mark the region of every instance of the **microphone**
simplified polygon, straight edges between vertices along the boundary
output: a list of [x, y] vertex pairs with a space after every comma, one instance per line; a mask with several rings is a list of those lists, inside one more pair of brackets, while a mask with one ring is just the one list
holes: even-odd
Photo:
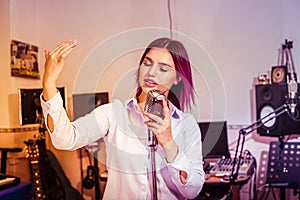
[[[154, 89], [149, 91], [147, 96], [145, 105], [144, 110], [144, 111], [158, 116], [162, 118], [163, 118], [163, 101], [165, 98], [165, 96], [158, 90]], [[149, 146], [154, 146], [158, 144], [157, 140], [154, 134], [150, 131], [148, 131], [148, 138]], [[151, 119], [149, 120], [155, 122], [155, 120]]]
[[294, 76], [295, 75], [290, 75], [292, 76], [291, 79], [288, 83], [288, 102], [287, 102], [291, 112], [292, 116], [294, 116], [296, 111], [296, 107], [298, 102], [298, 93], [297, 95], [298, 88], [298, 84], [295, 79]]
[[[287, 103], [290, 109], [291, 115], [293, 118], [297, 114], [296, 112], [296, 108], [298, 101], [298, 93], [297, 95], [298, 90], [297, 75], [296, 75], [294, 63], [292, 54], [291, 50], [293, 47], [293, 41], [288, 41], [286, 38], [285, 43], [282, 47], [283, 54], [282, 55], [283, 57], [285, 53], [286, 59], [286, 65], [289, 71], [288, 76], [288, 88]], [[282, 61], [283, 63], [283, 58]]]

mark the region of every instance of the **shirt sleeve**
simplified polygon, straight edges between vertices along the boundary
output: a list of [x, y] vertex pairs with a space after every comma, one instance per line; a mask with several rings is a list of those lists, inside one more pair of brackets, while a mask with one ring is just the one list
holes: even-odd
[[[203, 168], [202, 147], [200, 130], [195, 119], [191, 116], [184, 120], [183, 124], [185, 124], [183, 132], [184, 136], [184, 141], [178, 142], [176, 141], [179, 147], [179, 151], [175, 159], [172, 163], [167, 163], [168, 172], [170, 176], [170, 180], [176, 188], [180, 194], [186, 198], [191, 199], [195, 198], [198, 195], [202, 188], [205, 180], [205, 174]], [[180, 174], [179, 176], [180, 171], [185, 171], [187, 174], [186, 184], [183, 184], [180, 180]]]
[[[55, 148], [65, 150], [75, 150], [95, 141], [101, 138], [106, 132], [104, 125], [100, 126], [95, 116], [95, 111], [92, 112], [81, 118], [80, 118], [73, 122], [71, 122], [63, 106], [63, 101], [59, 92], [53, 97], [49, 101], [44, 101], [42, 94], [40, 98], [41, 100], [41, 104], [45, 120], [45, 124], [49, 133], [52, 143]], [[53, 119], [54, 126], [54, 130], [51, 132], [48, 127], [47, 120], [48, 115]]]

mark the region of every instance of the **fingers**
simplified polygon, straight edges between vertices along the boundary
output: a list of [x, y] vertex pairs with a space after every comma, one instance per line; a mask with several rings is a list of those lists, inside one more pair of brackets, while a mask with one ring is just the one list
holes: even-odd
[[59, 53], [61, 57], [61, 58], [65, 58], [71, 51], [75, 46], [76, 48], [76, 46], [78, 42], [77, 40], [72, 40], [67, 42], [67, 46], [63, 47]]
[[66, 50], [62, 51], [60, 56], [61, 58], [65, 58], [71, 51], [73, 48], [73, 47], [68, 48], [70, 49], [64, 49]]
[[163, 119], [159, 117], [156, 115], [149, 113], [144, 113], [144, 118], [145, 116], [146, 121], [144, 122], [145, 124], [148, 128], [148, 129], [156, 134], [161, 128], [163, 123]]
[[58, 53], [62, 51], [64, 51], [65, 48], [74, 48], [78, 42], [76, 39], [74, 40], [70, 40], [63, 43], [57, 46], [52, 52], [54, 53]]
[[68, 41], [63, 43], [59, 45], [53, 50], [51, 51], [45, 50], [45, 69], [43, 77], [43, 84], [46, 86], [57, 84], [56, 83], [61, 73], [64, 66], [64, 59], [71, 51], [77, 44], [77, 40], [70, 40]]
[[145, 112], [144, 115], [144, 117], [150, 121], [152, 121], [156, 123], [159, 123], [157, 122], [162, 121], [162, 118], [154, 114]]
[[165, 118], [170, 118], [170, 110], [168, 106], [167, 100], [165, 99], [163, 99], [163, 104], [164, 114]]
[[45, 58], [47, 58], [47, 56], [48, 56], [50, 52], [48, 50], [44, 50]]
[[60, 59], [65, 58], [77, 44], [79, 42], [76, 40], [70, 40], [68, 41], [63, 43], [59, 45], [53, 50], [51, 52], [47, 50], [45, 50], [45, 56], [47, 59], [50, 55], [53, 58]]
[[168, 105], [167, 100], [163, 99], [162, 101], [163, 109], [163, 115], [164, 116], [160, 117], [151, 113], [149, 113], [145, 112], [144, 115], [147, 119], [149, 119], [153, 120], [157, 122], [161, 121], [166, 118], [170, 118], [170, 111]]
[[163, 107], [164, 117], [162, 118], [158, 116], [151, 113], [147, 113], [147, 112], [144, 113], [144, 117], [148, 120], [145, 121], [145, 123], [148, 127], [150, 129], [153, 131], [156, 130], [155, 132], [157, 132], [159, 130], [163, 130], [169, 128], [170, 124], [171, 124], [170, 120], [170, 111], [166, 100], [164, 100], [163, 103]]

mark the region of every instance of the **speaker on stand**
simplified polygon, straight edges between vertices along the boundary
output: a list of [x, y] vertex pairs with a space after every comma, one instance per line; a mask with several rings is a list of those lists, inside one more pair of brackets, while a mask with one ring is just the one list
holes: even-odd
[[[288, 83], [277, 83], [279, 84], [255, 85], [256, 101], [256, 114], [257, 120], [262, 118], [266, 115], [272, 113], [276, 109], [285, 104], [288, 92]], [[287, 112], [279, 116], [269, 121], [270, 122], [263, 123], [263, 125], [257, 129], [258, 134], [262, 136], [270, 136], [277, 137], [285, 135], [294, 134], [300, 134], [300, 122], [295, 120], [291, 118]], [[300, 105], [297, 105], [296, 109], [298, 112], [300, 109]], [[298, 93], [300, 93], [300, 88], [298, 85]], [[297, 114], [299, 115], [299, 112]]]

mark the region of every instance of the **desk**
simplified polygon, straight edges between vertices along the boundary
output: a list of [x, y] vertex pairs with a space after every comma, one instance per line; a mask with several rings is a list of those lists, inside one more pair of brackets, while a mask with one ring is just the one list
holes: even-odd
[[34, 191], [33, 184], [29, 182], [22, 182], [17, 185], [12, 187], [1, 190], [0, 191], [0, 199], [3, 200], [32, 200], [34, 196]]

